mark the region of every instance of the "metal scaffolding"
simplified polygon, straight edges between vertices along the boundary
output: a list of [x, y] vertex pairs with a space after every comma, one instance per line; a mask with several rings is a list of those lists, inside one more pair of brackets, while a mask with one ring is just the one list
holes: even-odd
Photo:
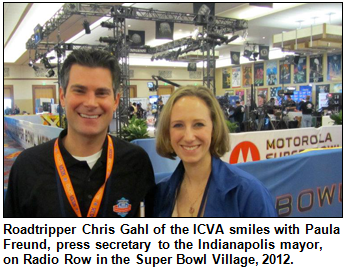
[[[186, 51], [200, 50], [202, 52], [203, 70], [203, 84], [215, 92], [215, 46], [221, 44], [214, 39], [206, 36], [210, 33], [221, 36], [227, 33], [234, 33], [241, 30], [246, 30], [248, 25], [247, 21], [210, 15], [207, 16], [196, 14], [178, 12], [162, 11], [151, 9], [145, 9], [106, 4], [82, 3], [66, 3], [43, 25], [41, 33], [42, 39], [40, 42], [35, 42], [34, 34], [27, 42], [25, 47], [29, 50], [35, 50], [35, 61], [46, 55], [49, 51], [53, 50], [57, 51], [58, 59], [62, 56], [66, 50], [74, 49], [82, 47], [95, 47], [108, 50], [114, 54], [117, 58], [121, 67], [122, 100], [115, 114], [116, 124], [116, 132], [121, 135], [121, 126], [128, 123], [127, 110], [129, 102], [129, 87], [130, 83], [129, 74], [129, 54], [134, 53], [155, 54], [160, 53], [184, 46]], [[130, 43], [126, 34], [125, 19], [130, 19], [169, 22], [195, 25], [202, 27], [201, 36], [197, 41], [191, 37], [173, 41], [169, 43], [159, 46], [153, 48], [145, 46], [138, 48], [130, 48]], [[107, 45], [92, 46], [85, 44], [68, 44], [61, 42], [59, 37], [57, 43], [48, 42], [49, 36], [57, 30], [59, 35], [59, 27], [74, 15], [86, 16], [109, 17], [113, 19], [113, 41], [107, 43]]]

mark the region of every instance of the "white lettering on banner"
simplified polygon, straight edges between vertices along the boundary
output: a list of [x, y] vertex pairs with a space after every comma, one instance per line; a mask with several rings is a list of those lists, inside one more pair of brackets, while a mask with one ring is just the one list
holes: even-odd
[[332, 126], [316, 128], [288, 129], [283, 130], [265, 131], [230, 134], [230, 146], [231, 151], [226, 153], [221, 159], [226, 162], [233, 164], [275, 158], [296, 154], [306, 149], [323, 148], [342, 147], [342, 126]]
[[62, 129], [60, 128], [49, 126], [45, 126], [41, 124], [36, 123], [37, 121], [36, 116], [27, 117], [31, 122], [24, 120], [20, 117], [13, 116], [15, 117], [5, 117], [5, 131], [14, 139], [24, 148], [29, 148], [46, 142], [59, 136]]

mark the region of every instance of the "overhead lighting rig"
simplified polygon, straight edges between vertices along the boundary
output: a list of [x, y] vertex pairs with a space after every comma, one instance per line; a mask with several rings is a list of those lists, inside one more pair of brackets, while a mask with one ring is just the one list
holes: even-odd
[[259, 44], [251, 43], [253, 44], [247, 43], [246, 44], [244, 48], [244, 50], [243, 57], [244, 57], [251, 61], [257, 61], [259, 54], [259, 53], [260, 52], [256, 51], [256, 47], [261, 44]]

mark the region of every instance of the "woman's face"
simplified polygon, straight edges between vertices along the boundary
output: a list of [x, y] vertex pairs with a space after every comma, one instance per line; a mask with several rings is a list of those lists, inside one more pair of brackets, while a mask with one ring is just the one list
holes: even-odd
[[173, 105], [170, 122], [170, 138], [172, 147], [179, 158], [183, 161], [184, 165], [190, 164], [193, 165], [203, 165], [209, 163], [211, 158], [210, 151], [210, 146], [212, 137], [213, 125], [209, 109], [203, 100], [194, 96], [186, 96], [181, 98]]

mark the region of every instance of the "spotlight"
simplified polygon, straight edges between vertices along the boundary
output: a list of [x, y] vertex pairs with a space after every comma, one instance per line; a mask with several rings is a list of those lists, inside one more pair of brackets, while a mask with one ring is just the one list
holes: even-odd
[[100, 37], [99, 40], [101, 43], [106, 43], [113, 44], [118, 42], [118, 40], [114, 38], [108, 37]]
[[196, 25], [206, 25], [207, 23], [205, 20], [205, 16], [201, 14], [199, 14], [194, 18], [195, 24]]
[[244, 50], [244, 52], [243, 56], [247, 58], [250, 58], [252, 54], [252, 52], [248, 50]]
[[31, 67], [35, 66], [34, 65], [32, 60], [29, 60], [28, 66], [29, 65]]
[[236, 40], [239, 36], [240, 35], [235, 35], [233, 36], [226, 41], [225, 43], [227, 44]]
[[253, 55], [254, 60], [256, 60], [257, 56], [258, 58], [259, 53], [258, 52], [254, 52]]
[[104, 27], [109, 29], [114, 28], [115, 28], [115, 24], [114, 24], [110, 22], [101, 22], [101, 27]]
[[85, 30], [85, 34], [90, 34], [91, 32], [90, 27], [90, 23], [86, 20], [84, 20], [83, 25], [83, 26]]
[[217, 33], [211, 32], [208, 33], [208, 37], [209, 37], [216, 40], [223, 42], [226, 42], [227, 41], [227, 37]]
[[57, 67], [54, 65], [52, 65], [49, 63], [49, 59], [45, 56], [41, 59], [41, 63], [43, 63], [46, 69], [51, 69]]
[[37, 71], [35, 72], [39, 71], [39, 67], [38, 67], [34, 65], [31, 67], [35, 70], [33, 71]]
[[46, 74], [44, 75], [49, 78], [54, 76], [55, 74], [54, 70], [53, 69], [49, 69], [51, 70], [48, 70]]

